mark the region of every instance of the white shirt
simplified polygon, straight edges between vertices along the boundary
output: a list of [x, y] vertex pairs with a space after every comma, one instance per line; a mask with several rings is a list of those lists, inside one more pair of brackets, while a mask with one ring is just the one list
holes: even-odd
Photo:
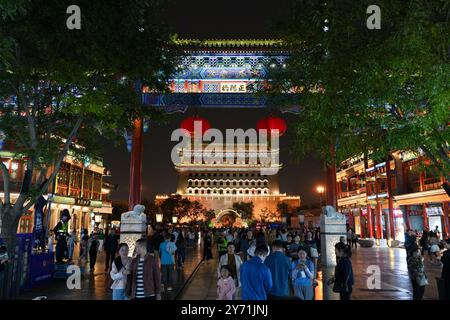
[[[127, 276], [122, 274], [121, 270], [117, 270], [115, 262], [113, 262], [110, 274], [112, 280], [114, 280], [113, 285], [112, 283], [111, 289], [125, 289], [126, 287]], [[132, 259], [128, 259], [128, 263], [130, 263], [130, 260]]]

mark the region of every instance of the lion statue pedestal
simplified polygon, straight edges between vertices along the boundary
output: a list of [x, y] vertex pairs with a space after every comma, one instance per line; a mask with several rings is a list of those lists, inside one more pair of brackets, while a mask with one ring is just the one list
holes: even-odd
[[332, 286], [325, 285], [326, 281], [331, 278], [334, 273], [334, 268], [336, 264], [335, 245], [339, 240], [341, 236], [346, 236], [346, 220], [344, 215], [338, 212], [331, 206], [325, 206], [322, 212], [320, 225], [321, 239], [321, 252], [322, 272], [322, 276], [324, 280], [323, 291], [323, 296], [325, 300], [339, 300], [339, 295], [332, 291]]
[[146, 236], [147, 220], [146, 216], [144, 213], [145, 207], [142, 205], [135, 205], [132, 211], [125, 212], [121, 214], [120, 237], [120, 243], [127, 243], [129, 247], [129, 256], [132, 256], [135, 248], [135, 244], [137, 240], [142, 238]]
[[326, 205], [323, 209], [323, 212], [321, 216], [320, 230], [321, 232], [321, 257], [322, 265], [326, 267], [334, 267], [336, 264], [335, 245], [339, 240], [341, 236], [346, 237], [347, 232], [346, 227], [346, 220], [344, 215], [338, 212], [331, 206]]

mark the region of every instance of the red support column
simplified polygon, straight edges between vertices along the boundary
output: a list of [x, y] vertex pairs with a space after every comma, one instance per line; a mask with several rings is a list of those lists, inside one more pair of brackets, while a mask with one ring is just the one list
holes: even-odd
[[136, 119], [134, 122], [134, 128], [133, 135], [131, 156], [130, 163], [130, 175], [129, 198], [129, 210], [131, 211], [135, 205], [141, 203], [141, 182], [143, 145], [143, 123], [142, 119]]
[[349, 222], [349, 227], [353, 229], [354, 229], [354, 220], [352, 208], [351, 209], [350, 207], [348, 216]]
[[443, 239], [444, 239], [450, 236], [450, 230], [449, 211], [449, 202], [444, 202], [443, 205], [443, 211], [444, 215], [443, 218], [444, 222]]
[[396, 240], [395, 239], [394, 218], [394, 204], [393, 197], [392, 178], [392, 174], [389, 157], [386, 161], [387, 177], [388, 198], [389, 217], [389, 233], [390, 239]]
[[382, 227], [382, 206], [380, 202], [378, 201], [377, 200], [376, 207], [376, 219], [377, 219], [376, 223], [377, 227], [376, 233], [377, 239], [381, 239], [383, 238]]
[[326, 169], [326, 191], [327, 205], [331, 205], [332, 206], [337, 210], [337, 193], [336, 168], [334, 156], [335, 154], [334, 146], [330, 144], [330, 152], [332, 156], [332, 160], [333, 159], [331, 164], [327, 164]]
[[359, 208], [360, 222], [360, 236], [361, 238], [365, 238], [365, 224], [363, 222], [363, 217], [362, 210], [363, 209]]
[[367, 218], [369, 233], [369, 238], [374, 238], [374, 231], [373, 224], [372, 209], [370, 203], [368, 203], [367, 206]]
[[428, 217], [426, 209], [427, 208], [427, 204], [423, 204], [423, 229], [425, 230], [429, 230], [429, 226]]
[[405, 207], [406, 214], [405, 212], [406, 225], [408, 229], [411, 229], [411, 223], [409, 210], [409, 206], [407, 204]]

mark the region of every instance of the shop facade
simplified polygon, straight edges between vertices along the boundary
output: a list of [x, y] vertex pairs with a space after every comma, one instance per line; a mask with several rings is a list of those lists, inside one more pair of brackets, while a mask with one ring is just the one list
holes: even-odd
[[344, 163], [337, 173], [338, 197], [338, 209], [346, 215], [348, 226], [363, 238], [386, 239], [404, 241], [404, 234], [407, 228], [422, 232], [426, 230], [438, 230], [443, 239], [450, 237], [449, 216], [449, 204], [450, 198], [441, 186], [445, 181], [444, 177], [433, 175], [433, 170], [426, 170], [431, 165], [424, 156], [414, 156], [401, 152], [396, 152], [384, 162], [377, 163], [369, 159], [351, 159]]

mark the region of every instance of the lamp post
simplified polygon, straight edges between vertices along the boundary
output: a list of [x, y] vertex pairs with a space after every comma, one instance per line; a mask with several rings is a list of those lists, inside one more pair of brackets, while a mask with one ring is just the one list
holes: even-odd
[[173, 224], [177, 224], [178, 222], [178, 217], [174, 216], [172, 218], [172, 222]]
[[163, 214], [159, 214], [161, 213], [157, 214], [156, 215], [156, 221], [157, 223], [161, 223], [163, 220]]
[[325, 189], [323, 186], [317, 186], [316, 190], [319, 194], [320, 200], [320, 206], [322, 209], [322, 199]]
[[98, 228], [102, 220], [102, 219], [101, 215], [95, 215], [94, 220], [97, 228]]

